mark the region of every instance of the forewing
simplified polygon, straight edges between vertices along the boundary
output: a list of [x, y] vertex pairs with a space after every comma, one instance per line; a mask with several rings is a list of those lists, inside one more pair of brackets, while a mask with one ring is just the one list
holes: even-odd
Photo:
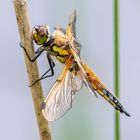
[[76, 38], [76, 11], [73, 11], [73, 12], [70, 17], [69, 20], [68, 26], [67, 27], [66, 34], [69, 38], [70, 39], [74, 38], [72, 37]]
[[61, 74], [62, 77], [56, 81], [54, 85], [51, 89], [49, 93], [42, 106], [42, 111], [45, 118], [49, 121], [54, 121], [63, 116], [72, 106], [72, 101], [77, 90], [79, 90], [82, 86], [82, 79], [80, 79], [80, 77], [73, 75], [75, 74], [71, 72], [67, 69], [65, 70], [63, 70]]
[[69, 41], [73, 42], [75, 48], [79, 50], [77, 51], [80, 51], [81, 44], [77, 41], [76, 36], [76, 11], [73, 11], [73, 12], [70, 16], [68, 24], [66, 31], [66, 36], [68, 37]]

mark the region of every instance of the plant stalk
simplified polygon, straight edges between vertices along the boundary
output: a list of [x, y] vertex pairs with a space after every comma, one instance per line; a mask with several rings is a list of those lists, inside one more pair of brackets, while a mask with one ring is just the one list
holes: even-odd
[[[115, 77], [115, 93], [116, 97], [120, 98], [119, 97], [119, 30], [118, 23], [119, 25], [118, 20], [118, 0], [114, 0], [114, 43], [115, 47], [114, 52], [114, 62], [115, 60], [114, 64], [115, 74], [114, 73]], [[116, 110], [115, 112], [115, 140], [120, 140], [120, 117], [118, 112]]]
[[[27, 5], [27, 0], [14, 0], [14, 5], [17, 21], [20, 37], [22, 45], [26, 48], [30, 56], [33, 57], [34, 53], [34, 49], [31, 36], [30, 30], [29, 15]], [[42, 82], [38, 82], [33, 86], [31, 88], [32, 97], [33, 101], [35, 110], [36, 117], [37, 119], [38, 129], [39, 127], [40, 140], [51, 140], [51, 136], [50, 131], [48, 126], [48, 122], [45, 119], [42, 114], [41, 107], [41, 105], [44, 99], [41, 83]], [[28, 78], [29, 78], [29, 82], [31, 83], [37, 79], [39, 78], [39, 73], [37, 63], [36, 61], [32, 63], [33, 62], [30, 62], [25, 54], [24, 53], [25, 62], [27, 70]]]

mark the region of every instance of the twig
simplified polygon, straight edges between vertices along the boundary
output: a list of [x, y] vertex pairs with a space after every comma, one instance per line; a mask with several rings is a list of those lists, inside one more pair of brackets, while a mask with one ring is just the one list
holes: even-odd
[[[17, 21], [20, 35], [21, 41], [21, 42], [25, 48], [26, 48], [30, 55], [31, 56], [33, 56], [34, 52], [33, 44], [32, 41], [30, 33], [30, 31], [29, 16], [27, 6], [27, 1], [25, 0], [14, 0], [14, 4]], [[48, 123], [44, 118], [41, 111], [41, 106], [42, 102], [44, 99], [41, 83], [39, 81], [38, 83], [31, 87], [32, 97], [33, 99], [36, 116], [41, 140], [51, 140], [51, 137], [50, 132], [48, 127]], [[28, 59], [24, 53], [26, 67], [27, 69], [28, 77], [31, 84], [34, 80], [35, 80], [39, 78], [39, 73], [38, 71], [37, 62], [31, 63]]]

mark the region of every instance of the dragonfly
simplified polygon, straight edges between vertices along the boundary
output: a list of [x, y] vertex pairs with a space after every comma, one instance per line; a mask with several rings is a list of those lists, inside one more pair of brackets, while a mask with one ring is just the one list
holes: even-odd
[[45, 118], [49, 121], [54, 121], [60, 118], [67, 112], [71, 109], [73, 100], [77, 91], [79, 91], [82, 87], [84, 85], [96, 96], [99, 94], [117, 110], [122, 113], [123, 113], [127, 116], [131, 115], [125, 110], [123, 106], [120, 102], [117, 97], [116, 97], [110, 92], [96, 75], [81, 58], [80, 56], [81, 44], [77, 41], [76, 36], [76, 12], [74, 11], [70, 16], [68, 24], [66, 30], [59, 26], [58, 26], [54, 28], [54, 32], [52, 35], [50, 32], [50, 28], [46, 25], [37, 25], [33, 28], [32, 33], [32, 37], [34, 41], [39, 47], [35, 52], [35, 54], [33, 58], [30, 57], [27, 51], [22, 44], [20, 44], [23, 49], [24, 49], [25, 53], [30, 61], [33, 62], [45, 51], [47, 56], [48, 61], [50, 68], [38, 79], [33, 82], [30, 86], [34, 86], [37, 82], [46, 78], [54, 75], [54, 70], [55, 64], [52, 58], [53, 57], [55, 57], [60, 63], [64, 64], [64, 66], [60, 74], [52, 87], [49, 92], [47, 96], [42, 104], [42, 112]]

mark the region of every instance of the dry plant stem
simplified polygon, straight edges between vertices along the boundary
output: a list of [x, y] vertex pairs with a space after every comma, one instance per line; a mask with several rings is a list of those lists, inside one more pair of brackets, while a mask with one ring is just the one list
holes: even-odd
[[[25, 0], [14, 0], [14, 4], [17, 21], [20, 35], [21, 41], [21, 42], [25, 48], [26, 48], [30, 55], [31, 56], [33, 56], [34, 52], [33, 44], [32, 41], [30, 33], [30, 31], [29, 16], [27, 6], [27, 1]], [[40, 81], [33, 86], [31, 87], [32, 97], [33, 99], [36, 116], [41, 140], [51, 140], [51, 137], [50, 132], [48, 127], [48, 123], [44, 118], [41, 111], [41, 106], [42, 102], [44, 99], [43, 93]], [[25, 62], [29, 79], [29, 80], [31, 84], [34, 80], [39, 78], [39, 74], [37, 64], [37, 62], [31, 63], [28, 59], [24, 53], [25, 61]]]

